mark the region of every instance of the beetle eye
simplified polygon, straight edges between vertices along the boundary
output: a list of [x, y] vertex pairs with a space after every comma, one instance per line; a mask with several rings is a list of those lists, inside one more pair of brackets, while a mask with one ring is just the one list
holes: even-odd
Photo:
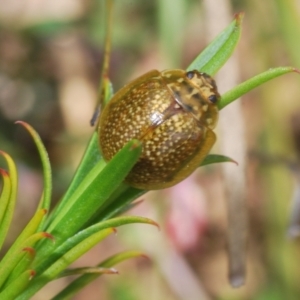
[[216, 95], [210, 95], [208, 98], [209, 101], [214, 104], [217, 103], [218, 99]]
[[194, 77], [195, 73], [194, 71], [190, 71], [186, 73], [186, 75], [188, 79], [192, 79]]

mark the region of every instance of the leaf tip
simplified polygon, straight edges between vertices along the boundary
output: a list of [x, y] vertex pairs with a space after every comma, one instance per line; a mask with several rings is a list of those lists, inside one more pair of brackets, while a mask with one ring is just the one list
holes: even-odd
[[3, 177], [9, 177], [9, 173], [4, 169], [0, 168], [0, 175]]
[[48, 210], [43, 208], [42, 210], [41, 208], [41, 211], [42, 215], [46, 215], [48, 212]]
[[15, 124], [23, 126], [30, 134], [33, 134], [34, 130], [31, 126], [32, 125], [30, 125], [26, 122], [19, 120], [15, 122]]
[[36, 271], [34, 270], [30, 270], [29, 273], [30, 275], [29, 280], [32, 280], [36, 274]]
[[4, 158], [9, 157], [8, 153], [4, 152], [6, 151], [0, 150], [0, 155], [4, 157]]
[[161, 230], [160, 225], [156, 222], [152, 220], [150, 220], [150, 224], [156, 226], [159, 232]]
[[53, 243], [55, 243], [55, 239], [54, 236], [49, 233], [45, 232], [40, 233], [42, 234], [42, 236], [51, 240], [52, 240]]
[[296, 68], [292, 68], [292, 71], [296, 73], [300, 74], [300, 69]]
[[144, 202], [144, 199], [140, 199], [134, 202], [133, 203], [134, 206], [137, 206]]
[[130, 150], [133, 150], [141, 146], [142, 142], [138, 140], [135, 139], [131, 141], [132, 143], [131, 148], [130, 146]]
[[243, 21], [245, 14], [244, 12], [238, 12], [240, 13], [236, 13], [234, 16], [234, 17], [236, 21], [237, 26], [240, 26]]
[[23, 121], [19, 120], [15, 122], [15, 124], [19, 124], [25, 127], [28, 126], [28, 123], [27, 123]]
[[142, 254], [139, 256], [145, 259], [150, 260], [151, 260], [149, 256], [143, 253], [144, 254]]
[[117, 274], [118, 276], [119, 272], [117, 269], [113, 268], [109, 268], [108, 270], [110, 271], [106, 274]]
[[237, 167], [239, 164], [237, 161], [231, 158], [229, 158], [228, 162], [234, 163]]
[[32, 253], [36, 251], [31, 247], [25, 247], [21, 250], [25, 252]]
[[30, 257], [34, 257], [36, 253], [35, 249], [31, 247], [26, 247], [22, 249], [22, 251], [27, 253]]

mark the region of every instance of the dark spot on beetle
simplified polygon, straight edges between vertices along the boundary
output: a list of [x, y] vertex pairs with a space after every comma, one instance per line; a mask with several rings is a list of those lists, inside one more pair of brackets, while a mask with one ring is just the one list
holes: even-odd
[[218, 99], [216, 95], [210, 95], [208, 98], [211, 103], [215, 104], [218, 100]]
[[188, 104], [184, 103], [183, 105], [182, 103], [182, 107], [185, 112], [193, 112], [194, 110], [192, 106]]
[[217, 87], [216, 84], [214, 80], [213, 81], [212, 79], [211, 84], [213, 86], [213, 90], [214, 88], [216, 91]]
[[174, 90], [173, 92], [174, 94], [176, 99], [180, 99], [181, 98], [181, 94], [180, 91], [178, 91]]
[[186, 110], [191, 112], [194, 111], [193, 107], [191, 105], [185, 104], [185, 106], [184, 106]]
[[194, 91], [194, 87], [190, 86], [189, 86], [185, 89], [187, 89], [187, 93], [190, 94]]
[[202, 76], [207, 79], [211, 79], [211, 78], [208, 74], [204, 73], [201, 73]]
[[186, 75], [188, 79], [192, 79], [194, 77], [195, 73], [195, 71], [190, 71], [186, 73]]
[[198, 93], [192, 95], [193, 99], [200, 101], [202, 98], [200, 94]]

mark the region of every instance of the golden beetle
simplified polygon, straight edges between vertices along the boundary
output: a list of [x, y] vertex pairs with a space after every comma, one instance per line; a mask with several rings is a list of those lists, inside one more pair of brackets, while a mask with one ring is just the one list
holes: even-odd
[[99, 138], [100, 148], [104, 158], [107, 162], [130, 140], [137, 139], [143, 142], [143, 150], [140, 158], [126, 178], [126, 182], [134, 187], [147, 190], [167, 188], [179, 182], [187, 177], [197, 168], [208, 153], [216, 140], [213, 130], [216, 124], [218, 117], [217, 103], [220, 97], [215, 82], [209, 75], [196, 71], [187, 71], [176, 69], [161, 71], [153, 70], [132, 81], [117, 92], [104, 109], [100, 117], [99, 126]]

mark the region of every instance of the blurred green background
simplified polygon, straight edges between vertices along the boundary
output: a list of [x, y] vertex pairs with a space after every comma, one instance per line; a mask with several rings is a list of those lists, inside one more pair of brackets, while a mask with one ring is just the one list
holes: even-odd
[[[188, 181], [173, 189], [148, 193], [143, 203], [129, 213], [155, 218], [162, 226], [161, 232], [139, 225], [131, 225], [119, 230], [118, 236], [111, 237], [82, 258], [75, 266], [89, 265], [122, 249], [142, 249], [151, 259], [128, 261], [117, 267], [121, 275], [105, 275], [81, 292], [75, 299], [139, 300], [220, 299], [300, 299], [299, 234], [300, 197], [297, 193], [299, 184], [300, 128], [300, 77], [296, 74], [288, 74], [264, 85], [240, 99], [236, 118], [226, 107], [222, 112], [218, 132], [219, 142], [213, 150], [237, 160], [240, 166], [233, 166], [233, 172], [246, 172], [244, 194], [248, 215], [247, 270], [246, 285], [234, 290], [228, 282], [227, 236], [229, 228], [227, 217], [228, 193], [221, 166], [203, 168]], [[42, 189], [41, 166], [33, 143], [25, 130], [13, 123], [17, 120], [29, 122], [40, 134], [48, 150], [53, 169], [54, 191], [54, 202], [59, 200], [70, 180], [93, 130], [89, 124], [95, 104], [103, 51], [105, 5], [103, 0], [0, 0], [0, 148], [11, 154], [18, 164], [20, 183], [19, 200], [13, 229], [10, 235], [12, 241], [29, 218], [35, 207]], [[109, 75], [116, 91], [129, 81], [151, 69], [184, 68], [233, 19], [235, 13], [245, 12], [242, 37], [232, 58], [215, 77], [221, 94], [241, 82], [272, 67], [290, 65], [300, 68], [300, 2], [296, 0], [248, 0], [242, 1], [230, 0], [162, 0], [158, 1], [115, 0], [113, 19], [112, 49]], [[71, 279], [62, 279], [44, 288], [34, 299], [49, 299]], [[241, 144], [245, 145], [240, 162], [233, 152]], [[231, 126], [242, 131], [236, 134], [227, 130]], [[227, 140], [232, 148], [222, 147]], [[225, 115], [231, 124], [221, 120]], [[241, 213], [237, 207], [236, 215]]]

